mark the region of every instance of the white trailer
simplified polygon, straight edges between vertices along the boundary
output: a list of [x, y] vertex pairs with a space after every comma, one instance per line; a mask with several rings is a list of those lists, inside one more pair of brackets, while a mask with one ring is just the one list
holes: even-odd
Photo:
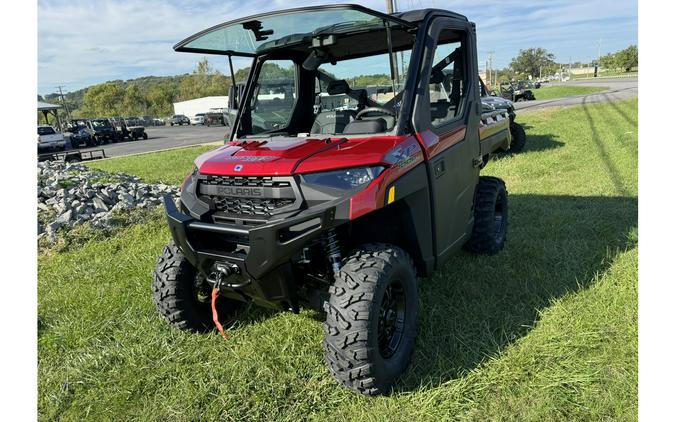
[[228, 105], [228, 96], [211, 96], [173, 103], [174, 109], [174, 114], [187, 116], [191, 121], [194, 120], [195, 115], [199, 113], [207, 113], [219, 109], [225, 109]]

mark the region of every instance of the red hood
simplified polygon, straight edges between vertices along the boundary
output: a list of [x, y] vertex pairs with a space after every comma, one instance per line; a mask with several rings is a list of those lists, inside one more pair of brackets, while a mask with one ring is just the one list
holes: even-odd
[[381, 136], [356, 139], [334, 138], [329, 139], [284, 137], [228, 142], [222, 147], [198, 157], [195, 162], [202, 174], [233, 176], [242, 175], [255, 176], [287, 175], [386, 163], [390, 161], [385, 158], [388, 151], [408, 138], [407, 136]]

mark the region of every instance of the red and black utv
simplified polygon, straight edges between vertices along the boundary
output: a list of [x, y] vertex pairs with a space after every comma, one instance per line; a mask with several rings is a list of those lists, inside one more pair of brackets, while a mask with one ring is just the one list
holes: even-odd
[[[176, 51], [229, 55], [233, 84], [229, 101], [238, 108], [229, 143], [196, 159], [194, 170], [184, 179], [179, 203], [167, 196], [164, 201], [173, 241], [159, 258], [153, 281], [154, 298], [160, 314], [175, 327], [192, 330], [208, 329], [233, 315], [243, 301], [297, 313], [302, 305], [325, 311], [325, 357], [332, 374], [349, 389], [368, 395], [388, 392], [408, 364], [415, 344], [418, 307], [417, 277], [429, 276], [459, 249], [493, 255], [504, 247], [507, 223], [507, 193], [502, 179], [478, 176], [493, 151], [509, 147], [508, 115], [493, 112], [483, 116], [478, 78], [475, 25], [459, 14], [442, 10], [419, 10], [388, 15], [356, 5], [330, 5], [266, 13], [221, 24], [194, 35], [174, 46]], [[251, 59], [251, 68], [243, 90], [234, 80], [232, 57]], [[387, 89], [366, 89], [368, 84], [386, 85]]]

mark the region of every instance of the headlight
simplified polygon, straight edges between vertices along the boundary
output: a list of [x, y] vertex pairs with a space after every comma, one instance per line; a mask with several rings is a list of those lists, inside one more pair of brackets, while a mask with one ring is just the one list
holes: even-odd
[[337, 189], [348, 190], [367, 185], [380, 175], [385, 167], [378, 166], [376, 167], [364, 167], [345, 169], [327, 172], [304, 174], [303, 176], [306, 183], [319, 185]]
[[180, 191], [182, 192], [191, 180], [198, 172], [198, 167], [194, 164], [193, 167], [192, 172], [187, 175], [184, 179], [182, 185], [181, 183]]

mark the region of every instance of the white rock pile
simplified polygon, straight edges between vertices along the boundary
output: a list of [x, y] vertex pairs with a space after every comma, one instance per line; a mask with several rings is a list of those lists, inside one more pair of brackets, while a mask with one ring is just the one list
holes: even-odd
[[144, 183], [137, 177], [119, 173], [113, 174], [91, 169], [81, 164], [69, 164], [57, 161], [38, 162], [38, 186], [37, 190], [38, 208], [38, 238], [45, 236], [53, 242], [59, 229], [71, 228], [89, 222], [92, 228], [105, 228], [110, 226], [114, 213], [118, 211], [156, 207], [161, 204], [161, 198], [167, 193], [175, 197], [180, 194], [176, 187], [163, 184], [152, 184]]

